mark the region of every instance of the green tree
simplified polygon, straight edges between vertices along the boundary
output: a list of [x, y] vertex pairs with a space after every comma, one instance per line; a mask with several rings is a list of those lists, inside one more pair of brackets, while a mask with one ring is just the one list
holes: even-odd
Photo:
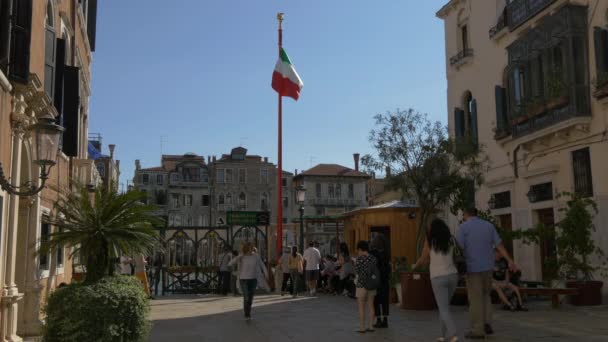
[[58, 191], [60, 196], [55, 205], [57, 212], [56, 218], [51, 223], [59, 228], [49, 236], [49, 240], [41, 244], [40, 253], [47, 253], [62, 247], [74, 247], [71, 256], [79, 255], [86, 268], [85, 283], [93, 283], [106, 276], [114, 275], [114, 261], [122, 255], [131, 255], [147, 252], [156, 242], [157, 234], [153, 226], [161, 224], [160, 219], [153, 215], [155, 207], [151, 205], [143, 205], [141, 202], [145, 195], [141, 192], [133, 191], [122, 193], [98, 187], [91, 192], [89, 188], [76, 183], [74, 192]]
[[400, 190], [404, 197], [414, 197], [418, 202], [421, 213], [417, 235], [417, 252], [420, 253], [425, 230], [431, 218], [442, 208], [450, 207], [453, 212], [473, 204], [474, 185], [483, 183], [482, 176], [487, 160], [472, 137], [455, 140], [449, 138], [445, 127], [439, 122], [432, 122], [426, 114], [422, 114], [412, 109], [403, 111], [399, 110], [375, 116], [376, 127], [370, 131], [369, 139], [375, 150], [374, 155], [365, 155], [362, 159], [363, 165], [369, 170], [390, 170], [387, 174], [388, 186], [393, 189]]

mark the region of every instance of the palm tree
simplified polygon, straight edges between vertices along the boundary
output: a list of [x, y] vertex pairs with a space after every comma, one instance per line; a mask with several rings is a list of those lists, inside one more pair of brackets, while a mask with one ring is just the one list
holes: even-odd
[[114, 261], [122, 255], [144, 254], [155, 245], [157, 233], [153, 227], [161, 224], [161, 220], [152, 213], [156, 207], [152, 205], [144, 205], [140, 202], [146, 195], [136, 191], [120, 193], [98, 187], [92, 192], [88, 187], [78, 184], [73, 192], [59, 191], [61, 198], [54, 204], [57, 211], [56, 219], [51, 223], [60, 229], [49, 235], [49, 240], [43, 243], [40, 249], [41, 255], [62, 247], [74, 247], [71, 257], [79, 253], [82, 261], [86, 268], [85, 283], [91, 283], [95, 282], [106, 276], [114, 275]]

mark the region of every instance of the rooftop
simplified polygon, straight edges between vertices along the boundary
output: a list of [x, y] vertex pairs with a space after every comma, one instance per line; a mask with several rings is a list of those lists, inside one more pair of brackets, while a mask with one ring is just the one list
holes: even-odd
[[352, 177], [362, 177], [369, 178], [370, 176], [365, 173], [358, 171], [352, 169], [341, 165], [335, 164], [319, 164], [309, 169], [298, 174], [296, 177], [311, 176], [329, 176]]

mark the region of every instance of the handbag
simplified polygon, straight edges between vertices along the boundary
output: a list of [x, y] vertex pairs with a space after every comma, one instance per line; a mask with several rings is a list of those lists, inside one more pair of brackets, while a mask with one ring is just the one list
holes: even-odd
[[453, 261], [459, 275], [465, 275], [467, 272], [467, 268], [466, 259], [462, 250], [459, 246], [455, 238], [453, 237], [452, 236], [453, 252]]

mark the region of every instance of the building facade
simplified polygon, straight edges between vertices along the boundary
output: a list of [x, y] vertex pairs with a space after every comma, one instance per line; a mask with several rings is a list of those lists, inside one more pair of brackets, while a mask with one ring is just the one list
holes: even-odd
[[23, 336], [38, 335], [42, 326], [43, 314], [41, 310], [48, 295], [60, 282], [70, 282], [72, 269], [67, 248], [45, 255], [37, 254], [38, 246], [56, 229], [47, 222], [55, 216], [54, 203], [58, 197], [56, 190], [69, 191], [71, 177], [83, 182], [87, 176], [95, 182], [96, 171], [93, 163], [87, 162], [87, 136], [92, 54], [95, 49], [95, 37], [97, 0], [0, 0], [0, 159], [3, 173], [14, 187], [28, 183], [39, 184], [40, 167], [35, 162], [33, 152], [38, 147], [28, 129], [42, 118], [53, 119], [65, 129], [56, 164], [51, 170], [45, 189], [33, 196], [21, 196], [0, 188], [0, 282], [3, 286], [0, 316], [0, 338], [4, 341], [21, 341]]
[[346, 212], [367, 207], [368, 183], [370, 176], [359, 170], [359, 154], [354, 155], [355, 162], [354, 169], [335, 164], [319, 164], [294, 176], [293, 181], [295, 186], [303, 186], [307, 190], [304, 204], [305, 242], [312, 241], [319, 241], [321, 253], [326, 254], [335, 253], [336, 243], [336, 235], [341, 241], [343, 237], [343, 223], [335, 219]]
[[210, 184], [209, 169], [204, 158], [193, 154], [186, 154], [182, 155], [162, 155], [160, 167], [142, 168], [138, 159], [135, 163], [135, 177], [133, 181], [137, 189], [147, 193], [146, 203], [158, 205], [158, 215], [166, 217], [168, 226], [176, 227], [209, 226], [211, 214]]
[[[595, 240], [602, 249], [608, 251], [608, 180], [606, 176], [608, 148], [608, 87], [608, 2], [596, 0], [512, 0], [451, 0], [437, 14], [445, 23], [446, 68], [448, 84], [449, 134], [456, 139], [471, 139], [479, 144], [491, 160], [484, 184], [477, 185], [475, 198], [476, 206], [481, 209], [490, 208], [503, 227], [509, 229], [527, 229], [541, 223], [551, 227], [562, 219], [559, 209], [565, 207], [564, 199], [556, 198], [558, 193], [568, 191], [591, 197], [598, 203], [599, 214], [595, 217]], [[539, 245], [527, 246], [515, 242], [513, 248], [516, 261], [522, 269], [525, 279], [542, 280], [544, 260], [557, 253], [554, 241], [544, 240]]]

